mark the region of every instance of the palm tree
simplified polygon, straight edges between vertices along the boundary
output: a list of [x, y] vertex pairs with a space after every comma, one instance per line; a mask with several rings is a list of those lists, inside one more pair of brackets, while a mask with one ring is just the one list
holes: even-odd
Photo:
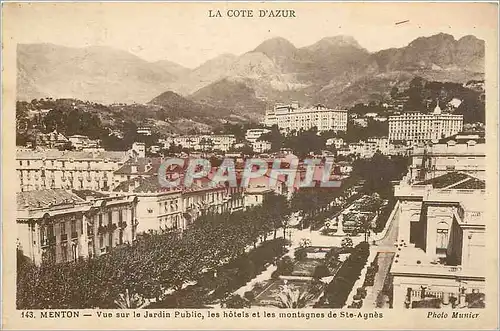
[[118, 308], [125, 309], [141, 309], [147, 307], [150, 303], [148, 299], [144, 299], [140, 294], [136, 293], [130, 295], [130, 293], [128, 289], [127, 288], [125, 293], [121, 293], [118, 298], [114, 301]]
[[294, 289], [290, 286], [286, 284], [281, 286], [281, 292], [277, 295], [278, 302], [274, 304], [276, 307], [283, 308], [305, 308], [309, 304], [310, 304], [315, 297], [315, 295], [308, 290], [310, 289], [299, 290], [301, 289]]

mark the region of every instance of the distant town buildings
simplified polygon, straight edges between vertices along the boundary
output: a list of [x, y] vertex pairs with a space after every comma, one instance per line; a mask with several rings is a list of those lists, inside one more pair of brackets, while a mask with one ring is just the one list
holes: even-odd
[[138, 127], [136, 132], [138, 133], [136, 134], [141, 134], [143, 135], [150, 136], [152, 135], [152, 131], [150, 127]]
[[347, 110], [331, 109], [319, 104], [311, 107], [302, 107], [296, 102], [289, 104], [277, 104], [273, 110], [266, 112], [263, 124], [270, 126], [277, 125], [279, 129], [286, 133], [295, 130], [308, 130], [315, 127], [320, 131], [347, 131]]
[[132, 145], [130, 152], [130, 157], [139, 158], [144, 158], [146, 155], [146, 147], [145, 143], [139, 142], [134, 142]]
[[270, 150], [272, 146], [270, 142], [268, 141], [254, 141], [252, 144], [253, 151], [256, 153], [264, 153]]
[[258, 129], [251, 129], [247, 130], [245, 134], [245, 138], [248, 142], [253, 143], [257, 141], [263, 134], [270, 132], [270, 130], [268, 129], [264, 129], [260, 128]]
[[68, 139], [76, 150], [99, 148], [100, 144], [101, 143], [97, 140], [93, 140], [86, 136], [82, 135], [72, 135], [74, 136], [69, 136]]
[[165, 146], [170, 146], [174, 144], [183, 148], [190, 149], [197, 151], [209, 151], [216, 150], [225, 152], [229, 150], [236, 143], [236, 139], [234, 135], [227, 134], [229, 135], [189, 135], [174, 137], [170, 137], [165, 140]]
[[326, 146], [330, 146], [333, 145], [337, 150], [343, 147], [344, 143], [344, 139], [342, 138], [328, 138], [326, 142]]
[[56, 130], [53, 130], [55, 131], [46, 134], [40, 133], [36, 135], [36, 140], [35, 138], [36, 144], [37, 146], [41, 146], [49, 148], [55, 148], [53, 149], [60, 148], [66, 146], [69, 142], [68, 138], [64, 135]]
[[438, 103], [432, 114], [414, 113], [406, 113], [395, 116], [389, 116], [389, 141], [408, 141], [414, 144], [422, 142], [427, 142], [435, 139], [439, 139], [453, 135], [461, 131], [463, 126], [463, 115], [458, 115], [442, 113]]

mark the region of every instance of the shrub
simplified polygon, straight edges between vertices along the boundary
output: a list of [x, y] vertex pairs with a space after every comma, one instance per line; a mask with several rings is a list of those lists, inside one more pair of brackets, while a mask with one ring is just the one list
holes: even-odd
[[296, 260], [300, 260], [299, 261], [307, 258], [307, 253], [305, 249], [299, 248], [295, 250], [294, 256]]
[[290, 275], [293, 271], [294, 264], [292, 260], [289, 256], [286, 256], [278, 262], [277, 269], [281, 275]]
[[245, 299], [238, 295], [232, 295], [223, 302], [225, 304], [226, 308], [233, 308], [235, 309], [248, 308], [251, 306], [249, 302]]
[[247, 281], [248, 281], [254, 277], [256, 272], [254, 263], [247, 257], [243, 257], [236, 261], [236, 265], [238, 266], [237, 277], [242, 280]]
[[329, 272], [328, 268], [323, 264], [316, 266], [313, 273], [313, 279], [318, 279], [329, 276], [330, 273]]
[[357, 295], [359, 295], [362, 299], [366, 298], [367, 292], [365, 288], [361, 287], [359, 288], [357, 288]]
[[244, 298], [250, 302], [252, 302], [255, 298], [255, 294], [251, 291], [246, 291], [244, 294]]

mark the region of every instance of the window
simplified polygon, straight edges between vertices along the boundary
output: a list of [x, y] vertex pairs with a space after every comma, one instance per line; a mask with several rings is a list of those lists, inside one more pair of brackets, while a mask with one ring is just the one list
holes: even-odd
[[77, 231], [76, 226], [76, 219], [72, 219], [74, 220], [71, 220], [71, 231], [72, 237], [76, 236]]
[[68, 246], [65, 245], [61, 246], [61, 256], [62, 262], [67, 262], [68, 256], [67, 247]]
[[446, 250], [448, 246], [448, 236], [449, 232], [448, 225], [446, 222], [439, 222], [437, 228], [437, 234], [436, 238], [437, 240], [436, 245], [436, 249], [441, 250]]
[[103, 226], [102, 225], [103, 219], [103, 215], [101, 214], [99, 214], [98, 221], [99, 227]]
[[111, 225], [112, 223], [112, 211], [109, 211], [108, 214], [108, 225]]
[[102, 248], [104, 247], [104, 239], [103, 235], [100, 235], [99, 238], [99, 247]]
[[66, 233], [66, 229], [65, 224], [66, 224], [65, 222], [61, 222], [60, 225], [60, 230], [61, 234], [65, 234]]

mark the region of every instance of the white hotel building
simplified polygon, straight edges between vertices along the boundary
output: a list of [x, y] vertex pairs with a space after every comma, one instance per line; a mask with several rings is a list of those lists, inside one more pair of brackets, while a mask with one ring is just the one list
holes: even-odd
[[346, 131], [348, 118], [347, 114], [347, 110], [331, 109], [319, 104], [311, 107], [300, 107], [298, 103], [296, 102], [290, 104], [277, 104], [273, 110], [266, 112], [263, 125], [270, 126], [277, 125], [279, 129], [285, 132], [289, 132], [293, 130], [307, 130], [316, 127], [320, 131], [327, 131], [331, 130], [336, 131]]
[[438, 104], [433, 113], [429, 114], [417, 113], [406, 113], [395, 116], [389, 116], [389, 141], [408, 141], [414, 144], [433, 140], [451, 136], [461, 131], [463, 127], [463, 115], [446, 114], [442, 113]]
[[87, 189], [101, 191], [110, 191], [112, 187], [114, 171], [121, 167], [129, 157], [128, 152], [102, 151], [61, 151], [52, 149], [36, 150], [18, 149], [16, 152], [16, 168], [18, 184], [18, 191], [27, 191], [62, 188], [65, 189]]

